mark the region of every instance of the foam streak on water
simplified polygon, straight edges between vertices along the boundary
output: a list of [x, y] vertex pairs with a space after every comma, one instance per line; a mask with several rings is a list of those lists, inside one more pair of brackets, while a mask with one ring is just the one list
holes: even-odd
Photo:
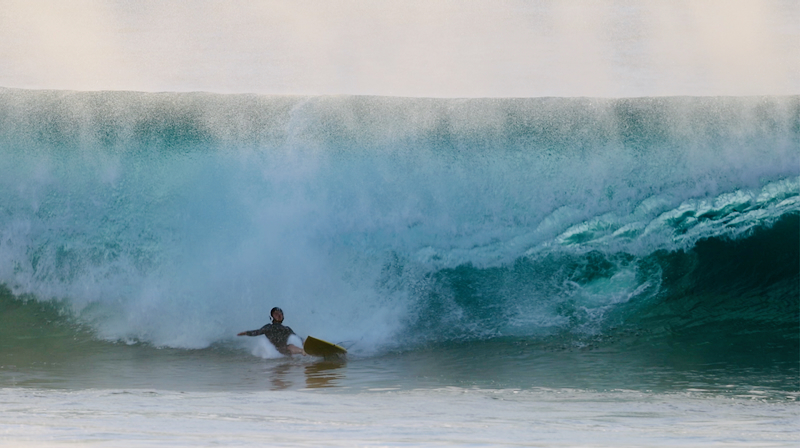
[[32, 446], [52, 446], [69, 442], [99, 446], [195, 446], [202, 445], [251, 446], [255, 440], [274, 446], [527, 446], [558, 447], [563, 445], [594, 447], [755, 446], [788, 447], [797, 441], [799, 412], [793, 403], [764, 403], [758, 400], [733, 400], [703, 398], [691, 392], [673, 395], [648, 395], [622, 390], [603, 393], [588, 393], [578, 390], [507, 390], [489, 391], [449, 388], [406, 392], [375, 391], [352, 395], [293, 392], [234, 394], [190, 394], [154, 391], [97, 390], [62, 392], [21, 389], [0, 391], [3, 408], [0, 424], [4, 439]]

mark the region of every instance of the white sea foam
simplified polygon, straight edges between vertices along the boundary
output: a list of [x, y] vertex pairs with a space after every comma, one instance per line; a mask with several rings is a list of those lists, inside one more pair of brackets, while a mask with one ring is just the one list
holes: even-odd
[[277, 446], [525, 446], [532, 445], [546, 447], [577, 446], [595, 447], [608, 446], [639, 447], [709, 446], [732, 447], [756, 446], [789, 447], [796, 444], [800, 415], [794, 402], [773, 402], [744, 398], [707, 398], [700, 393], [660, 394], [620, 390], [601, 393], [576, 390], [483, 390], [448, 388], [413, 391], [376, 391], [353, 394], [330, 394], [304, 391], [240, 393], [190, 393], [149, 390], [89, 390], [62, 392], [31, 389], [0, 389], [0, 429], [3, 443], [37, 447], [83, 444], [98, 446], [192, 446], [204, 445], [247, 446], [267, 444]]

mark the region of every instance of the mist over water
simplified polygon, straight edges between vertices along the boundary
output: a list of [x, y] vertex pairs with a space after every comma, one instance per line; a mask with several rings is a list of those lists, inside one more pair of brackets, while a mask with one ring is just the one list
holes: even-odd
[[39, 89], [167, 91], [317, 95], [334, 94], [379, 95], [414, 97], [595, 97], [761, 95], [800, 94], [800, 5], [790, 0], [712, 0], [697, 2], [607, 0], [430, 2], [419, 0], [396, 2], [346, 1], [221, 1], [217, 0], [156, 2], [26, 1], [3, 0], [0, 17], [0, 86]]

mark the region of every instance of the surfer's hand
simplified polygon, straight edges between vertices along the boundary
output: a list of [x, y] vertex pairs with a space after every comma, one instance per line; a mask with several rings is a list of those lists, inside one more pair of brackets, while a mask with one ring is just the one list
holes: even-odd
[[236, 335], [238, 336], [245, 336], [246, 334], [246, 332], [241, 332]]

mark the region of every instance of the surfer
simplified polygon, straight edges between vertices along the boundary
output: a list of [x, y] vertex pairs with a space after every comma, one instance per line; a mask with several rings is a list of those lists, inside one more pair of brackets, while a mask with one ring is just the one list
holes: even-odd
[[288, 340], [290, 336], [295, 334], [291, 328], [283, 325], [284, 315], [280, 307], [274, 307], [270, 312], [272, 323], [268, 324], [257, 330], [245, 331], [237, 334], [237, 336], [252, 336], [265, 335], [267, 338], [281, 354], [286, 355], [298, 354], [307, 355], [302, 348], [292, 344], [288, 344]]

